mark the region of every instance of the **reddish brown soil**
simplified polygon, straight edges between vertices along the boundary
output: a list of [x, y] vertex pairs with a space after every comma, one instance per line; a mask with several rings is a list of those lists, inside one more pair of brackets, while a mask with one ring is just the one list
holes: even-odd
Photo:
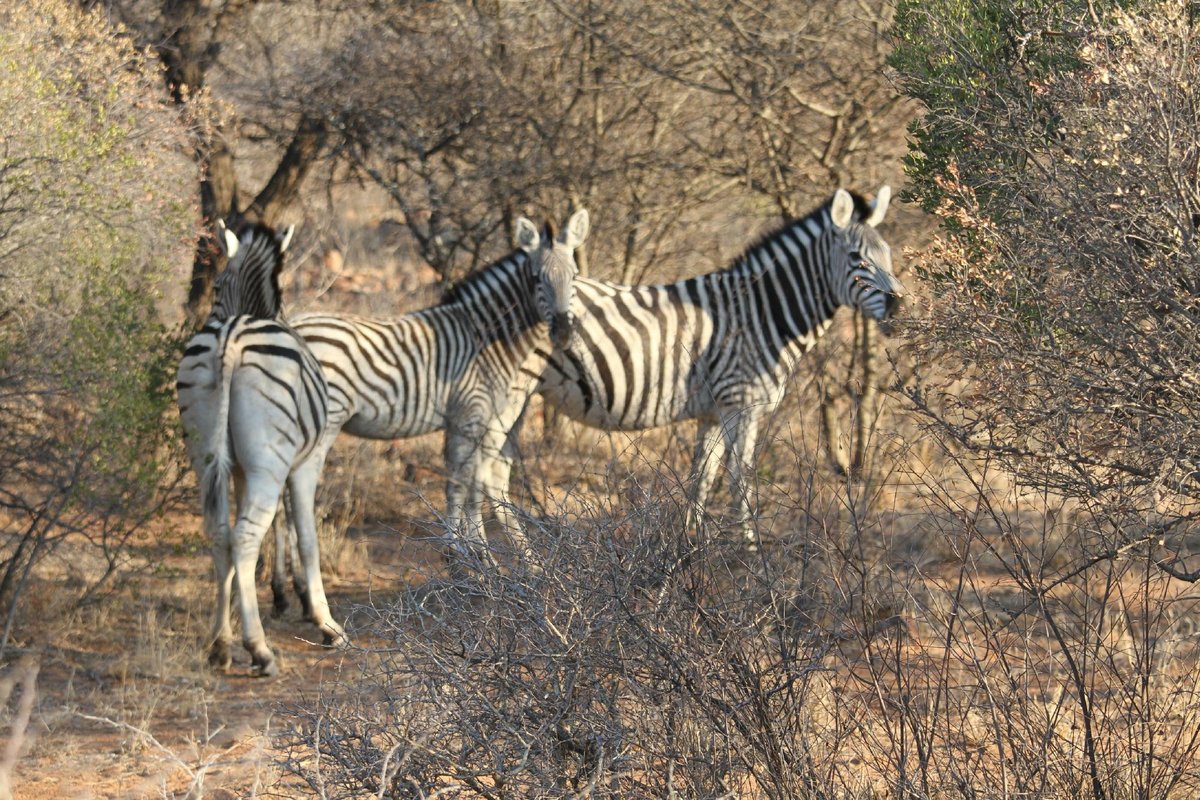
[[[313, 626], [301, 620], [297, 603], [279, 620], [270, 615], [270, 588], [261, 585], [259, 599], [269, 640], [281, 657], [283, 668], [278, 678], [263, 679], [250, 676], [248, 656], [238, 647], [231, 670], [217, 674], [206, 667], [201, 650], [207, 623], [211, 565], [205, 552], [164, 555], [157, 573], [141, 576], [110, 600], [112, 610], [59, 625], [41, 647], [38, 703], [27, 748], [14, 776], [16, 798], [142, 798], [183, 797], [200, 785], [205, 798], [312, 796], [310, 791], [277, 767], [269, 735], [280, 731], [282, 705], [314, 692], [325, 679], [367, 657], [361, 651], [332, 651], [311, 643], [319, 637]], [[409, 536], [390, 526], [367, 525], [351, 534], [353, 548], [367, 557], [352, 558], [344, 574], [327, 576], [326, 587], [335, 616], [344, 620], [355, 606], [419, 583], [442, 568], [438, 551], [412, 525], [403, 525]], [[147, 626], [161, 625], [158, 636]]]

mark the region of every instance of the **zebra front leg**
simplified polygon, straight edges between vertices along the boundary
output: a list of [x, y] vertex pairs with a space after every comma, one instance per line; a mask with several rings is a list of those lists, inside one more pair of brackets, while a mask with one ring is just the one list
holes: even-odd
[[[512, 468], [518, 453], [516, 443], [521, 421], [520, 417], [507, 433], [496, 432], [491, 436], [488, 447], [484, 447], [484, 460], [481, 466], [482, 489], [484, 494], [491, 502], [495, 516], [518, 555], [528, 568], [536, 569], [532, 551], [519, 518], [515, 511], [510, 492], [510, 484]], [[499, 447], [489, 446], [499, 442]]]
[[754, 523], [757, 504], [751, 497], [752, 488], [747, 480], [755, 475], [755, 455], [758, 427], [758, 416], [751, 410], [733, 413], [724, 418], [722, 426], [725, 432], [730, 489], [735, 517], [741, 530], [743, 543], [748, 550], [754, 551], [758, 549], [759, 539]]
[[288, 481], [291, 516], [295, 526], [295, 538], [299, 554], [299, 564], [293, 563], [293, 570], [302, 571], [307, 588], [309, 619], [322, 631], [325, 646], [345, 647], [349, 642], [342, 627], [334, 620], [323, 587], [314, 509], [316, 488], [323, 465], [324, 453], [319, 453], [309, 458], [305, 464], [294, 471]]
[[446, 434], [445, 457], [448, 476], [446, 485], [449, 550], [452, 570], [462, 566], [454, 563], [469, 555], [480, 560], [486, 567], [494, 569], [498, 566], [490, 551], [483, 528], [482, 515], [483, 484], [482, 474], [481, 436], [477, 434], [473, 436], [448, 430]]
[[687, 530], [699, 533], [702, 528], [705, 516], [707, 499], [716, 481], [725, 452], [725, 436], [721, 426], [711, 423], [702, 423], [693, 460], [691, 483], [687, 513]]

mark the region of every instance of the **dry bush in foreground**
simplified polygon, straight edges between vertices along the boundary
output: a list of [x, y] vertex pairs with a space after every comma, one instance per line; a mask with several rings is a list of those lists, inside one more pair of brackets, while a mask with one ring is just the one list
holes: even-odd
[[[1084, 508], [1047, 513], [1047, 496], [1015, 493], [981, 467], [946, 450], [928, 467], [911, 457], [896, 477], [913, 488], [905, 493], [826, 480], [794, 446], [775, 443], [776, 480], [760, 487], [774, 517], [763, 553], [745, 554], [715, 525], [701, 541], [682, 536], [682, 487], [665, 471], [614, 471], [611, 485], [559, 491], [529, 528], [539, 563], [457, 582], [431, 580], [393, 604], [362, 609], [360, 640], [383, 642], [362, 672], [292, 704], [282, 744], [286, 767], [324, 797], [473, 797], [1056, 798], [1193, 797], [1200, 786], [1195, 594], [1135, 554], [1082, 561], [1079, 552], [1100, 555], [1120, 539]], [[663, 463], [658, 451], [642, 454], [647, 463]]]

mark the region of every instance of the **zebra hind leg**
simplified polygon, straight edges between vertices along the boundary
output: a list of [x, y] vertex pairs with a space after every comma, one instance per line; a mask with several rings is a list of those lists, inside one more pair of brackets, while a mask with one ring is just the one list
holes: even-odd
[[230, 534], [228, 524], [225, 523], [212, 533], [213, 541], [212, 550], [216, 588], [216, 596], [212, 632], [207, 660], [211, 667], [221, 670], [228, 670], [232, 663], [232, 650], [233, 634], [230, 621], [232, 586], [234, 574], [229, 548]]
[[280, 662], [267, 643], [259, 612], [255, 582], [255, 567], [262, 540], [269, 528], [278, 503], [278, 493], [269, 486], [254, 485], [253, 479], [249, 479], [243, 502], [239, 504], [237, 522], [231, 535], [234, 575], [243, 630], [242, 635], [243, 644], [250, 654], [254, 673], [267, 678], [278, 674]]
[[333, 618], [323, 586], [314, 510], [316, 487], [323, 465], [323, 454], [319, 457], [310, 457], [306, 463], [294, 471], [288, 481], [290, 518], [294, 523], [299, 560], [292, 563], [296, 574], [303, 572], [307, 591], [307, 616], [322, 632], [325, 646], [344, 647], [349, 643], [344, 630]]
[[[230, 621], [232, 589], [234, 574], [231, 552], [231, 534], [229, 524], [228, 484], [222, 480], [213, 488], [217, 493], [210, 501], [206, 500], [207, 492], [202, 481], [202, 507], [204, 511], [204, 526], [211, 543], [216, 593], [208, 656], [208, 662], [211, 667], [225, 671], [232, 665], [232, 651], [233, 633]], [[233, 475], [238, 498], [242, 493], [242, 486], [237, 477]]]

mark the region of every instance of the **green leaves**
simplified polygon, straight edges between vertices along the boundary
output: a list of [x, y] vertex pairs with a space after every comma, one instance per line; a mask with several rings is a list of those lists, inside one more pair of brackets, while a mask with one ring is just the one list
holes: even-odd
[[186, 133], [163, 91], [154, 66], [109, 27], [103, 14], [86, 12], [68, 0], [35, 0], [0, 7], [0, 280], [0, 492], [10, 511], [0, 533], [36, 532], [40, 542], [32, 549], [0, 550], [0, 610], [12, 613], [20, 599], [2, 590], [64, 540], [93, 542], [113, 566], [124, 558], [121, 545], [169, 495], [179, 460], [171, 381], [178, 352], [178, 312], [160, 298], [164, 286], [181, 283], [190, 263], [195, 169], [188, 156]]
[[971, 2], [901, 3], [891, 63], [901, 72], [905, 89], [926, 104], [926, 116], [913, 127], [908, 163], [911, 195], [941, 220], [943, 235], [923, 257], [919, 268], [935, 299], [920, 344], [937, 352], [948, 371], [970, 372], [987, 383], [986, 402], [954, 409], [960, 417], [987, 420], [995, 451], [1011, 454], [1018, 470], [1035, 465], [1065, 493], [1090, 498], [1100, 485], [1115, 496], [1160, 479], [1188, 498], [1200, 496], [1192, 431], [1200, 421], [1200, 399], [1178, 389], [1180, 376], [1195, 374], [1200, 364], [1200, 324], [1193, 310], [1200, 279], [1200, 254], [1195, 243], [1195, 177], [1200, 130], [1195, 90], [1200, 74], [1194, 55], [1200, 36], [1188, 21], [1185, 3]]

